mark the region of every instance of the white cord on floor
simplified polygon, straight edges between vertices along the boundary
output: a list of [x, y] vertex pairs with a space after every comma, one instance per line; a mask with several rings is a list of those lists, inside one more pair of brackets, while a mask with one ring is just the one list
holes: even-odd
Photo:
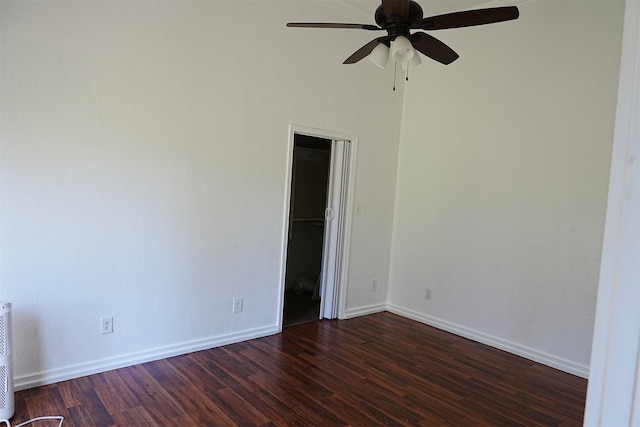
[[[22, 427], [26, 425], [37, 421], [50, 420], [59, 420], [59, 422], [58, 427], [62, 426], [64, 420], [64, 416], [45, 416], [41, 417], [37, 417], [30, 420], [24, 422], [13, 427], [17, 427]], [[5, 423], [7, 427], [12, 427], [10, 422], [6, 419], [2, 420], [0, 420], [0, 424]]]

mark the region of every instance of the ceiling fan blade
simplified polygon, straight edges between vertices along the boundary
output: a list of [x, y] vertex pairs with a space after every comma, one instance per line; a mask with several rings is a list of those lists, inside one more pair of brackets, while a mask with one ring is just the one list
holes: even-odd
[[383, 29], [375, 25], [365, 24], [339, 23], [287, 23], [287, 27], [312, 28], [320, 28], [343, 29], [353, 29], [376, 30], [381, 30]]
[[352, 64], [357, 62], [369, 55], [373, 50], [379, 43], [384, 42], [387, 37], [381, 37], [373, 40], [363, 46], [355, 52], [342, 63], [345, 64]]
[[384, 13], [386, 17], [390, 18], [395, 15], [399, 16], [403, 22], [408, 19], [409, 7], [409, 0], [382, 0], [382, 5]]
[[515, 6], [508, 6], [506, 7], [501, 7], [471, 10], [457, 12], [424, 18], [412, 27], [417, 29], [432, 30], [466, 27], [501, 22], [519, 18], [519, 9]]
[[447, 65], [459, 58], [459, 55], [443, 42], [430, 35], [423, 32], [418, 32], [411, 35], [410, 38], [411, 42], [415, 49], [427, 56], [443, 64]]

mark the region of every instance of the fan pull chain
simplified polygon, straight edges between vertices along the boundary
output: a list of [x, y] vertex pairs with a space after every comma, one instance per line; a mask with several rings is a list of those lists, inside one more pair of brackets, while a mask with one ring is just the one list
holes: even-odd
[[396, 89], [396, 79], [397, 67], [397, 63], [394, 62], [394, 74], [393, 87], [393, 91], [397, 90]]
[[407, 63], [406, 74], [405, 79], [408, 83], [409, 79], [409, 66]]

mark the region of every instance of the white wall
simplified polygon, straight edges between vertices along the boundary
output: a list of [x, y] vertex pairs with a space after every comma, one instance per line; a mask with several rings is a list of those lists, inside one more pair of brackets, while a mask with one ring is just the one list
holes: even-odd
[[[430, 62], [413, 71], [406, 89], [399, 157], [390, 278], [389, 309], [586, 377], [588, 373], [612, 143], [624, 3], [620, 1], [530, 1], [519, 4], [521, 15], [517, 21], [482, 27], [433, 32], [462, 56], [448, 67]], [[425, 287], [434, 290], [431, 302], [423, 299]]]
[[[363, 63], [346, 67], [340, 62], [372, 37], [371, 32], [286, 29], [287, 20], [370, 22], [369, 6], [324, 1], [106, 2], [0, 2], [0, 299], [13, 302], [16, 377], [19, 388], [277, 331], [288, 131], [290, 123], [359, 135], [355, 204], [362, 205], [362, 215], [354, 217], [346, 311], [353, 315], [386, 306], [395, 311], [586, 376], [590, 348], [612, 136], [623, 5], [615, 0], [580, 2], [531, 1], [519, 4], [522, 18], [512, 23], [433, 33], [461, 53], [461, 59], [447, 67], [428, 61], [412, 72], [406, 95], [396, 190], [396, 159], [403, 91], [391, 92], [392, 74]], [[114, 315], [115, 334], [103, 336], [98, 333], [100, 316]], [[231, 315], [231, 298], [245, 297], [244, 313]], [[434, 2], [432, 14], [457, 9]], [[425, 286], [433, 289], [433, 301], [423, 300]], [[377, 279], [379, 291], [371, 292], [371, 279]]]
[[[355, 202], [363, 206], [363, 214], [354, 219], [346, 309], [385, 305], [402, 94], [389, 90], [392, 74], [363, 63], [347, 67], [341, 61], [372, 37], [368, 32], [286, 29], [286, 21], [361, 21], [367, 18], [353, 8], [331, 2], [250, 1], [178, 2], [1, 2], [1, 50], [0, 299], [13, 302], [15, 375], [18, 389], [126, 364], [276, 332], [280, 296], [288, 127], [291, 123], [358, 135], [359, 141]], [[114, 316], [114, 335], [99, 335], [100, 316]], [[232, 297], [244, 296], [244, 313], [231, 314]], [[378, 279], [379, 291], [369, 290], [372, 278]]]

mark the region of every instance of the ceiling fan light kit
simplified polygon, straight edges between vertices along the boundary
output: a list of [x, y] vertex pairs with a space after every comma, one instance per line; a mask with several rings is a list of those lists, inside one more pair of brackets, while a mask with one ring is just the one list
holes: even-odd
[[[383, 0], [375, 12], [374, 18], [377, 25], [345, 23], [288, 23], [287, 27], [311, 28], [358, 29], [370, 31], [386, 31], [387, 35], [375, 39], [364, 45], [345, 60], [343, 64], [352, 64], [366, 58], [380, 68], [385, 68], [389, 54], [396, 65], [400, 64], [405, 71], [410, 66], [420, 65], [421, 61], [419, 53], [445, 65], [450, 64], [460, 56], [456, 52], [444, 43], [423, 31], [429, 31], [489, 24], [517, 19], [520, 13], [516, 6], [497, 7], [456, 12], [424, 18], [421, 6], [413, 0]], [[423, 30], [412, 33], [411, 30]]]
[[391, 54], [393, 61], [399, 64], [406, 64], [410, 62], [414, 56], [415, 51], [410, 41], [406, 37], [402, 36], [397, 36], [392, 43]]
[[388, 62], [390, 54], [390, 48], [383, 43], [378, 43], [373, 50], [366, 58], [375, 65], [380, 68], [385, 68]]
[[414, 67], [415, 67], [421, 64], [423, 62], [422, 61], [419, 54], [416, 52], [413, 56], [413, 57], [407, 64], [403, 64], [402, 66], [404, 70], [407, 70], [409, 66]]

